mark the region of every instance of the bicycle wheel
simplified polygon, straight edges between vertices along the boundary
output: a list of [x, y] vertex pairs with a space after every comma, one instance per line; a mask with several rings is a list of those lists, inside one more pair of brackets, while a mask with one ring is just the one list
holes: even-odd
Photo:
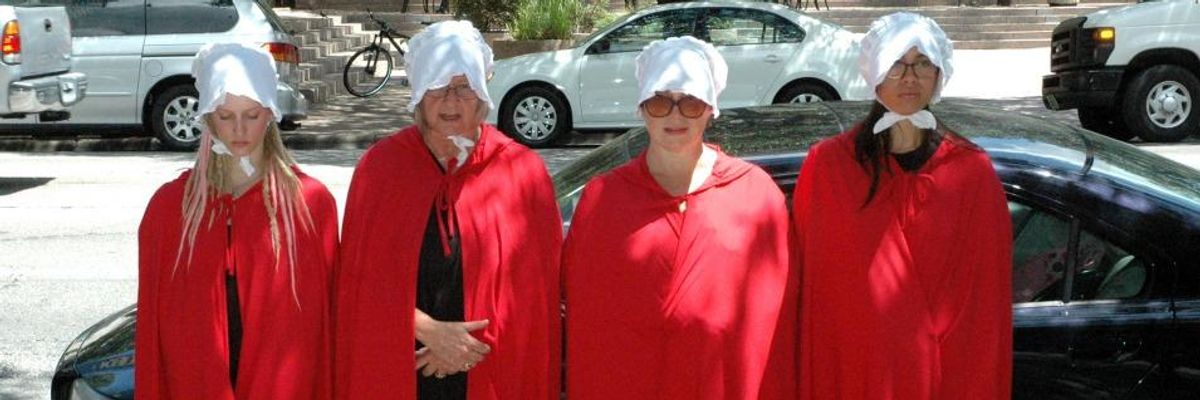
[[391, 55], [387, 50], [374, 44], [357, 52], [348, 60], [343, 72], [343, 83], [348, 92], [359, 97], [367, 97], [378, 93], [390, 79], [393, 69], [393, 60]]

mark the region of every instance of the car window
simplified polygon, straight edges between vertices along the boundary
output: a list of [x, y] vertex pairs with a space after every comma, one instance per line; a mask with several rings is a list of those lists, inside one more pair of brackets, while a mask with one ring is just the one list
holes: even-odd
[[178, 34], [201, 33], [215, 33], [228, 31], [234, 27], [238, 19], [238, 12], [235, 7], [232, 0], [149, 0], [149, 5], [146, 17], [148, 34]]
[[1071, 296], [1072, 300], [1104, 300], [1134, 298], [1142, 292], [1148, 282], [1146, 266], [1142, 259], [1113, 244], [1099, 238], [1086, 231], [1081, 231], [1077, 266], [1073, 282]]
[[801, 42], [804, 36], [802, 31], [794, 24], [775, 14], [758, 10], [731, 8], [718, 8], [702, 19], [700, 26], [701, 36], [711, 43], [716, 46], [727, 46]]
[[94, 37], [136, 35], [144, 35], [146, 31], [145, 10], [145, 0], [72, 0], [67, 2], [67, 10], [72, 28], [72, 37]]
[[603, 39], [609, 45], [604, 53], [633, 52], [639, 52], [652, 41], [673, 37], [687, 35], [694, 35], [693, 26], [698, 11], [694, 9], [674, 10], [647, 15], [631, 22], [615, 30]]
[[[1062, 300], [1065, 283], [1071, 224], [1063, 218], [1011, 200], [1009, 206], [1014, 236], [1013, 249], [1013, 303]], [[1148, 272], [1142, 259], [1082, 228], [1079, 234], [1071, 292], [1071, 301], [1118, 299], [1132, 298], [1138, 296], [1146, 286]]]
[[1015, 202], [1009, 202], [1009, 209], [1012, 219], [1013, 235], [1013, 303], [1061, 300], [1066, 269], [1066, 254], [1069, 242], [1070, 223], [1054, 215], [1036, 210], [1026, 205]]

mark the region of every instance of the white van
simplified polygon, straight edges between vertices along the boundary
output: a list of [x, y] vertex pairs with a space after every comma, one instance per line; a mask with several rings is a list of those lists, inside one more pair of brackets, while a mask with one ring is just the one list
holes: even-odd
[[[201, 133], [194, 122], [198, 97], [190, 71], [194, 56], [203, 44], [218, 42], [239, 42], [259, 44], [274, 54], [280, 77], [277, 93], [277, 101], [284, 114], [281, 130], [295, 129], [307, 113], [307, 102], [298, 89], [299, 53], [297, 46], [269, 5], [251, 0], [65, 0], [73, 29], [73, 70], [88, 74], [88, 97], [71, 108], [71, 120], [52, 123], [82, 129], [143, 128], [160, 140], [166, 148], [180, 150], [194, 149]], [[9, 130], [22, 127], [10, 125], [13, 120], [0, 120], [0, 127]], [[46, 124], [34, 118], [25, 118], [24, 124]], [[28, 129], [35, 134], [44, 129]]]

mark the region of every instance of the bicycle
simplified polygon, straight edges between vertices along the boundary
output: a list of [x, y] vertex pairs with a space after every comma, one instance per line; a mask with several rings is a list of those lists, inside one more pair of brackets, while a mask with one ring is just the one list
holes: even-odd
[[407, 50], [410, 37], [400, 33], [389, 26], [387, 22], [378, 18], [368, 9], [368, 17], [378, 25], [379, 31], [369, 45], [353, 54], [347, 62], [343, 71], [343, 83], [348, 92], [358, 97], [367, 97], [378, 94], [391, 78], [394, 63], [393, 58], [383, 41], [385, 37], [400, 56], [400, 63], [403, 64], [404, 56]]

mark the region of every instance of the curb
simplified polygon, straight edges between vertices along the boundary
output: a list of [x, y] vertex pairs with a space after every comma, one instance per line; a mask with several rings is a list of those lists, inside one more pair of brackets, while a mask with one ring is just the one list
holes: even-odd
[[[0, 138], [0, 152], [24, 152], [39, 153], [62, 152], [156, 152], [169, 151], [152, 137], [112, 138], [65, 138], [39, 139], [27, 138]], [[327, 134], [283, 134], [282, 139], [286, 147], [293, 150], [356, 149], [366, 149], [376, 142], [392, 134], [393, 133], [349, 133]]]

